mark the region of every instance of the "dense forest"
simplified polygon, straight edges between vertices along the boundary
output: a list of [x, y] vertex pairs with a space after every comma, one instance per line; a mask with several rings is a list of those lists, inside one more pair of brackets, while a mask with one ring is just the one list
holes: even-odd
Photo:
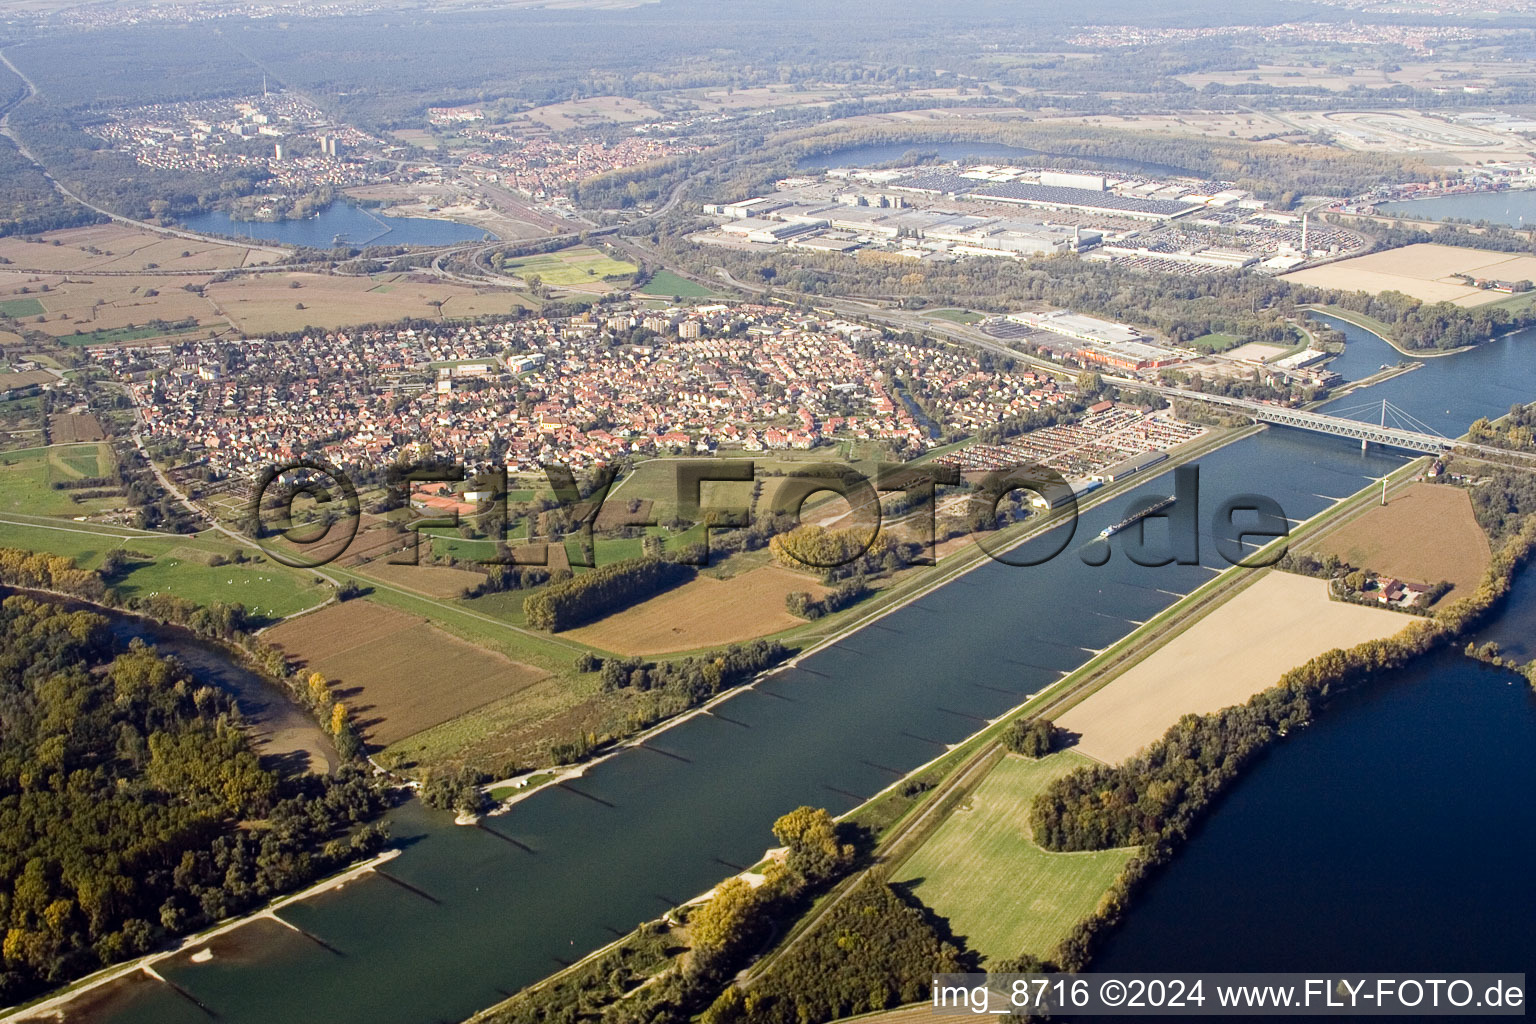
[[[768, 545], [776, 561], [789, 569], [818, 571], [828, 583], [846, 579], [872, 577], [901, 570], [914, 562], [922, 552], [921, 545], [900, 540], [887, 531], [873, 527], [828, 528], [815, 524], [805, 524], [773, 536]], [[848, 591], [839, 600], [839, 608], [863, 596], [860, 591]], [[825, 607], [823, 611], [838, 610]]]
[[0, 138], [0, 237], [21, 234], [29, 234], [99, 222], [105, 218], [59, 194], [38, 167], [20, 153], [10, 139]]
[[89, 601], [100, 602], [107, 600], [106, 584], [98, 573], [79, 568], [73, 558], [15, 548], [0, 548], [0, 584], [52, 591]]
[[1456, 223], [1441, 224], [1430, 230], [1393, 224], [1384, 227], [1376, 222], [1362, 222], [1357, 219], [1328, 214], [1327, 220], [1332, 223], [1347, 223], [1372, 234], [1384, 248], [1390, 248], [1429, 243], [1524, 253], [1536, 252], [1536, 238], [1530, 231], [1520, 231], [1500, 225], [1485, 224], [1474, 230]]
[[1480, 466], [1476, 471], [1487, 476], [1483, 482], [1469, 490], [1476, 517], [1495, 545], [1502, 543], [1517, 532], [1529, 516], [1536, 515], [1536, 475], [1522, 469], [1495, 468], [1490, 471]]
[[1325, 290], [1308, 300], [1337, 306], [1364, 314], [1389, 325], [1391, 338], [1405, 349], [1434, 349], [1449, 350], [1480, 343], [1498, 334], [1536, 324], [1536, 308], [1529, 307], [1519, 310], [1493, 305], [1464, 308], [1447, 301], [1428, 303], [1393, 290], [1373, 295], [1356, 291]]
[[6, 930], [0, 950], [0, 1001], [10, 1003], [119, 959], [143, 953], [160, 943], [295, 889], [381, 845], [385, 833], [377, 826], [356, 827], [381, 812], [381, 796], [366, 774], [350, 768], [333, 777], [283, 778], [263, 768], [249, 746], [238, 713], [225, 693], [196, 682], [179, 664], [140, 644], [114, 649], [102, 617], [17, 596], [0, 603], [0, 915]]
[[1476, 443], [1518, 451], [1536, 451], [1536, 405], [1526, 406], [1516, 404], [1511, 407], [1508, 416], [1495, 423], [1486, 418], [1480, 418], [1472, 423], [1468, 433], [1468, 440]]

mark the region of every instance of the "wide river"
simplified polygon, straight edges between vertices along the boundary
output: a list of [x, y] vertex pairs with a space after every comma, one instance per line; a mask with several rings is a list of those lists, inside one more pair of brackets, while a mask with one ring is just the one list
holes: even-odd
[[[1067, 552], [1038, 568], [988, 564], [752, 689], [594, 768], [574, 784], [542, 790], [481, 828], [453, 827], [445, 817], [411, 803], [392, 822], [406, 849], [385, 871], [281, 912], [325, 946], [286, 929], [260, 928], [235, 952], [198, 965], [183, 959], [158, 968], [182, 991], [147, 984], [95, 1018], [119, 1024], [205, 1021], [188, 994], [226, 1021], [412, 1024], [460, 1020], [754, 862], [771, 843], [770, 822], [799, 803], [846, 810], [1070, 670], [1211, 576], [1218, 561], [1206, 542], [1205, 566], [1137, 568], [1119, 552], [1102, 568], [1087, 567], [1075, 551], [1125, 509], [1133, 494], [1086, 513]], [[1429, 950], [1488, 949], [1482, 970], [1518, 970], [1532, 961], [1531, 897], [1532, 707], [1505, 677], [1441, 657], [1412, 670], [1405, 685], [1359, 700], [1282, 747], [1241, 785], [1151, 893], [1106, 958], [1120, 968], [1163, 965], [1158, 933], [1139, 927], [1144, 917], [1176, 931], [1180, 946], [1203, 966], [1394, 969], [1409, 932]], [[1309, 517], [1403, 462], [1406, 456], [1318, 435], [1274, 428], [1201, 458], [1201, 522], [1229, 494], [1258, 492], [1276, 499], [1293, 521]], [[1383, 396], [1448, 435], [1536, 393], [1536, 333], [1448, 357], [1340, 402], [1349, 408]], [[1340, 371], [1357, 378], [1401, 357], [1378, 339], [1345, 325], [1351, 344]], [[1272, 931], [1298, 943], [1325, 941], [1314, 961], [1296, 952], [1281, 963], [1240, 952]], [[1536, 613], [1536, 587], [1524, 585], [1508, 615], [1527, 624]], [[1168, 493], [1170, 477], [1145, 480], [1136, 493]], [[1493, 842], [1510, 844], [1513, 855], [1484, 856]], [[1480, 932], [1491, 941], [1469, 948], [1467, 936]], [[1491, 813], [1473, 821], [1462, 806]]]

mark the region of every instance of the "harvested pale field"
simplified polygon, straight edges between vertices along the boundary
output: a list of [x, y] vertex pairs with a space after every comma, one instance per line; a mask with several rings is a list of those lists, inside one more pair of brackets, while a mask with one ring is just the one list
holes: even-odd
[[397, 534], [386, 527], [370, 527], [364, 525], [339, 557], [341, 564], [347, 566], [357, 566], [371, 559], [379, 558], [394, 550], [401, 548], [410, 540], [410, 536]]
[[1462, 306], [1475, 306], [1508, 298], [1508, 293], [1473, 287], [1453, 275], [1466, 274], [1474, 278], [1510, 281], [1536, 280], [1536, 257], [1472, 248], [1425, 243], [1372, 253], [1284, 275], [1285, 280], [1317, 286], [1363, 291], [1373, 294], [1394, 290], [1428, 302], [1450, 301]]
[[271, 254], [253, 251], [244, 246], [171, 237], [120, 224], [106, 224], [48, 232], [40, 236], [42, 242], [30, 242], [20, 237], [0, 239], [0, 255], [20, 269], [43, 271], [86, 272], [97, 270], [126, 271], [176, 271], [229, 269], [267, 262], [273, 258]]
[[198, 276], [51, 277], [37, 280], [35, 276], [8, 272], [0, 274], [0, 301], [18, 298], [33, 298], [43, 306], [43, 323], [31, 313], [22, 317], [24, 324], [57, 337], [143, 326], [154, 320], [173, 323], [191, 318], [202, 325], [228, 326], [200, 295], [184, 290], [184, 285], [202, 283], [208, 279]]
[[415, 591], [439, 599], [458, 599], [466, 589], [474, 588], [485, 581], [486, 575], [474, 571], [442, 566], [418, 565], [396, 565], [382, 559], [371, 563], [359, 570], [363, 575], [391, 585]]
[[0, 373], [0, 392], [30, 388], [51, 383], [59, 379], [56, 375], [46, 370], [32, 370], [20, 372]]
[[1229, 359], [1257, 362], [1266, 362], [1289, 351], [1289, 347], [1256, 342], [1250, 342], [1223, 353]]
[[319, 671], [331, 682], [333, 694], [348, 707], [356, 727], [371, 745], [384, 746], [457, 717], [473, 709], [524, 690], [548, 674], [539, 669], [513, 661], [437, 629], [421, 618], [358, 598], [279, 624], [263, 636], [284, 650], [306, 672]]
[[647, 655], [725, 645], [779, 632], [805, 622], [785, 610], [786, 595], [801, 590], [818, 597], [828, 592], [810, 577], [776, 566], [763, 566], [723, 581], [702, 575], [681, 586], [590, 625], [567, 631], [564, 635], [584, 644], [626, 655]]
[[1467, 492], [1455, 486], [1418, 483], [1392, 495], [1387, 506], [1378, 505], [1319, 538], [1308, 550], [1318, 555], [1332, 554], [1354, 566], [1418, 583], [1450, 582], [1454, 588], [1441, 602], [1466, 596], [1475, 589], [1490, 560], [1492, 551], [1486, 535], [1477, 522]]
[[209, 286], [207, 293], [222, 313], [235, 322], [244, 333], [256, 333], [299, 330], [306, 326], [332, 328], [363, 323], [392, 322], [407, 318], [436, 319], [440, 312], [433, 302], [442, 302], [441, 317], [449, 318], [508, 313], [525, 304], [510, 290], [489, 288], [482, 290], [405, 274], [393, 274], [359, 278], [297, 273], [243, 277]]
[[1107, 763], [1119, 763], [1159, 737], [1185, 713], [1208, 713], [1242, 702], [1275, 684], [1285, 672], [1324, 652], [1390, 636], [1413, 621], [1404, 614], [1329, 600], [1326, 581], [1276, 571], [1270, 572], [1056, 720], [1062, 728], [1081, 735], [1076, 749]]
[[995, 961], [1025, 953], [1047, 958], [1078, 923], [1090, 915], [1134, 851], [1130, 849], [1076, 852], [1049, 852], [1035, 843], [1027, 820], [1036, 796], [1056, 779], [1092, 762], [1069, 749], [1035, 761], [1011, 754], [995, 765], [975, 791], [893, 875], [894, 884], [911, 886], [914, 894], [966, 940], [966, 946]]
[[579, 100], [567, 101], [530, 109], [513, 120], [514, 124], [530, 121], [558, 132], [607, 123], [627, 123], [646, 120], [658, 120], [663, 116], [643, 101], [619, 96], [598, 96]]
[[594, 533], [602, 533], [615, 530], [631, 522], [650, 522], [655, 518], [653, 510], [654, 502], [649, 499], [634, 498], [627, 501], [605, 501], [600, 507], [593, 524]]

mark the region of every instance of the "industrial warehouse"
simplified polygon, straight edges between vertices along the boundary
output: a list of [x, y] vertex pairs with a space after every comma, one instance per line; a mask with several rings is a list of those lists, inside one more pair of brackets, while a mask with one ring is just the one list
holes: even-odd
[[704, 205], [703, 212], [719, 219], [716, 228], [691, 235], [694, 241], [750, 251], [780, 246], [846, 254], [869, 250], [895, 254], [919, 261], [945, 261], [976, 257], [1028, 258], [1074, 253], [1140, 270], [1201, 274], [1243, 269], [1275, 274], [1361, 250], [1365, 241], [1345, 227], [1307, 222], [1306, 216], [1271, 210], [1249, 192], [1226, 183], [1181, 179], [1175, 181], [1052, 170], [978, 165], [969, 168], [833, 169], [820, 176], [788, 178], [778, 182], [774, 194]]
[[1152, 344], [1138, 331], [1129, 326], [1067, 311], [1008, 315], [1007, 321], [1063, 337], [1066, 341], [1035, 344], [1036, 350], [1049, 358], [1072, 361], [1080, 365], [1127, 371], [1133, 371], [1168, 366], [1188, 358], [1192, 354]]

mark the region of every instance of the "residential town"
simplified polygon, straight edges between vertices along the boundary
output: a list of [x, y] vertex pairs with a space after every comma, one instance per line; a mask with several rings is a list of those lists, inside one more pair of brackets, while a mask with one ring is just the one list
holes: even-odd
[[495, 127], [465, 129], [462, 134], [482, 147], [464, 152], [462, 162], [464, 170], [478, 178], [518, 189], [536, 198], [568, 193], [573, 185], [591, 176], [697, 151], [703, 147], [658, 138], [644, 137], [625, 138], [613, 143], [598, 141], [562, 141]]
[[286, 92], [273, 92], [233, 99], [193, 101], [125, 108], [87, 130], [148, 168], [175, 172], [257, 172], [267, 186], [302, 192], [322, 186], [346, 187], [380, 179], [369, 171], [369, 162], [358, 158], [360, 149], [378, 147], [378, 140], [349, 125], [339, 124], [305, 101]]
[[1064, 405], [1075, 392], [1042, 373], [994, 368], [965, 352], [887, 337], [877, 330], [812, 314], [756, 305], [711, 305], [647, 311], [623, 304], [559, 320], [533, 317], [475, 326], [315, 334], [289, 340], [194, 341], [167, 348], [120, 348], [95, 352], [95, 359], [129, 383], [148, 438], [180, 442], [215, 475], [255, 475], [276, 461], [317, 454], [342, 465], [382, 465], [404, 454], [530, 470], [550, 461], [583, 467], [630, 455], [809, 448], [834, 440], [879, 441], [898, 456], [915, 457], [947, 435], [971, 434]]

